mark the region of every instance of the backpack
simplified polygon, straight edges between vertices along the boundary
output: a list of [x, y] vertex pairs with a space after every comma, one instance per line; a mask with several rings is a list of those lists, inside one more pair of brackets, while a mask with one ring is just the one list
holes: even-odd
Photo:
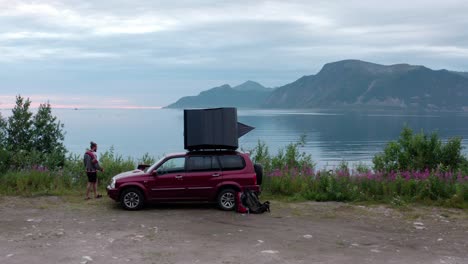
[[270, 212], [270, 202], [268, 201], [261, 203], [258, 198], [258, 197], [254, 192], [249, 189], [245, 189], [241, 198], [242, 202], [243, 205], [247, 208], [249, 213], [258, 214], [260, 214], [266, 212]]
[[237, 206], [236, 211], [239, 213], [248, 213], [248, 210], [244, 205], [242, 201], [243, 192], [236, 192], [236, 202]]

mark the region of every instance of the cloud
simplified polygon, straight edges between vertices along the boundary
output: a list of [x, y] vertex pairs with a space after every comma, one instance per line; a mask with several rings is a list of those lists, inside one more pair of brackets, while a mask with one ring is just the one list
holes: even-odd
[[0, 77], [3, 83], [0, 87], [0, 95], [8, 88], [18, 92], [40, 89], [51, 94], [62, 91], [74, 94], [86, 93], [97, 90], [99, 94], [112, 93], [124, 94], [131, 98], [144, 94], [149, 105], [165, 104], [183, 95], [197, 94], [201, 90], [225, 83], [240, 83], [250, 78], [268, 86], [277, 86], [293, 81], [303, 75], [315, 74], [326, 62], [351, 58], [367, 60], [378, 63], [391, 64], [404, 62], [438, 68], [468, 71], [467, 53], [468, 47], [468, 2], [455, 0], [439, 1], [416, 0], [410, 2], [399, 0], [388, 2], [366, 0], [356, 1], [278, 1], [217, 1], [213, 0], [185, 1], [64, 0], [38, 1], [0, 0]]
[[124, 34], [140, 34], [156, 32], [164, 30], [176, 24], [174, 20], [160, 16], [150, 15], [142, 15], [138, 14], [130, 16], [118, 16], [114, 15], [110, 12], [100, 11], [90, 12], [82, 12], [78, 9], [61, 4], [33, 3], [19, 3], [15, 5], [8, 6], [2, 11], [0, 11], [0, 16], [9, 17], [16, 17], [30, 19], [34, 20], [35, 22], [44, 26], [48, 26], [74, 31], [82, 31], [74, 33], [82, 35], [82, 33], [89, 34], [103, 35]]
[[[22, 97], [31, 101], [31, 108], [38, 108], [41, 104], [50, 103], [53, 108], [65, 108], [72, 109], [76, 108], [83, 109], [97, 108], [114, 109], [160, 109], [162, 106], [145, 104], [139, 104], [137, 100], [113, 96], [102, 96], [98, 97], [94, 96], [87, 96], [71, 97], [66, 95], [48, 94], [21, 94]], [[12, 109], [15, 105], [16, 95], [0, 95], [0, 109]]]

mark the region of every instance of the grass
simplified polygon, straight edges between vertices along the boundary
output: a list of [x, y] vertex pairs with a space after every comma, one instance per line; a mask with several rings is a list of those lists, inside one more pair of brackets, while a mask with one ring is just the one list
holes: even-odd
[[369, 202], [386, 203], [399, 208], [414, 203], [460, 208], [468, 208], [468, 177], [461, 174], [453, 174], [435, 171], [431, 172], [405, 172], [384, 174], [380, 173], [352, 173], [348, 171], [320, 171], [308, 174], [300, 172], [296, 169], [275, 171], [266, 175], [264, 181], [263, 190], [267, 197], [273, 197], [287, 201], [299, 201], [303, 200], [324, 201], [359, 202]]
[[[259, 142], [258, 148], [251, 151], [253, 160], [263, 165], [265, 170], [264, 176], [262, 200], [275, 200], [288, 202], [307, 201], [332, 201], [361, 203], [383, 203], [398, 207], [404, 207], [410, 204], [432, 205], [456, 208], [468, 208], [468, 176], [461, 171], [456, 172], [432, 170], [391, 172], [387, 173], [373, 172], [362, 164], [353, 170], [349, 169], [346, 162], [341, 163], [335, 171], [316, 171], [311, 156], [299, 151], [300, 143], [293, 143], [287, 146], [284, 151], [280, 150], [276, 156], [269, 155], [266, 144]], [[84, 196], [87, 178], [83, 170], [83, 164], [80, 156], [69, 156], [63, 168], [55, 170], [48, 170], [42, 167], [35, 167], [19, 170], [11, 170], [0, 174], [0, 195], [17, 195], [26, 196], [47, 195], [70, 196], [78, 197]], [[140, 159], [124, 158], [114, 154], [112, 149], [100, 155], [100, 163], [105, 169], [104, 173], [98, 173], [100, 193], [105, 193], [105, 187], [113, 176], [124, 171], [134, 170], [139, 163], [151, 164], [156, 160], [146, 155]]]

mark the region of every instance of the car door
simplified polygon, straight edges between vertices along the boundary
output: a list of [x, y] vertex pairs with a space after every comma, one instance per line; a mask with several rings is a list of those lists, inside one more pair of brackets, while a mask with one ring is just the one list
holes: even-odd
[[159, 166], [155, 168], [151, 181], [148, 183], [152, 200], [178, 200], [184, 198], [185, 190], [184, 180], [185, 172], [185, 156], [180, 156], [176, 157], [172, 157], [166, 160]]
[[217, 157], [212, 155], [201, 155], [197, 156], [188, 156], [186, 163], [186, 173], [184, 179], [184, 183], [187, 189], [186, 194], [187, 199], [196, 200], [206, 200], [210, 198], [214, 193], [218, 184], [222, 179], [222, 173]]

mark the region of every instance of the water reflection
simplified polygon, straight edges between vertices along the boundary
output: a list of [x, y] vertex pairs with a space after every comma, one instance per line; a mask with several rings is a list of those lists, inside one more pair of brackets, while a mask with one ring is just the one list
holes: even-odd
[[[335, 165], [342, 160], [353, 162], [361, 161], [369, 164], [374, 154], [380, 152], [388, 141], [397, 139], [403, 127], [407, 125], [417, 132], [423, 130], [427, 132], [437, 131], [443, 140], [455, 136], [461, 136], [465, 138], [468, 134], [467, 115], [463, 113], [421, 114], [396, 112], [374, 113], [356, 111], [336, 113], [312, 111], [311, 112], [297, 111], [271, 111], [241, 111], [239, 119], [243, 122], [257, 126], [256, 130], [241, 139], [242, 144], [251, 147], [255, 145], [258, 139], [267, 142], [273, 152], [287, 144], [296, 140], [302, 135], [306, 135], [307, 142], [302, 150], [311, 153], [320, 166], [329, 165]], [[463, 145], [467, 145], [467, 140], [463, 140]]]

